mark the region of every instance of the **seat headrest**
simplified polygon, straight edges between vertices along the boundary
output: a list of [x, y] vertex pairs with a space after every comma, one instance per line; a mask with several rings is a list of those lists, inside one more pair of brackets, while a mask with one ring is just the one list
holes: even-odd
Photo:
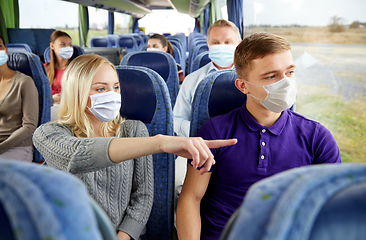
[[143, 66], [152, 69], [158, 73], [166, 82], [168, 78], [170, 73], [169, 64], [167, 57], [163, 54], [167, 54], [168, 53], [158, 52], [140, 52], [136, 54], [133, 54], [129, 59], [127, 65], [138, 66]]
[[211, 92], [209, 99], [209, 113], [210, 117], [211, 117], [227, 113], [236, 108], [241, 107], [246, 100], [246, 95], [236, 88], [235, 83], [237, 76], [235, 71], [229, 71], [221, 74], [217, 77], [212, 87]]
[[120, 115], [126, 119], [135, 120], [139, 120], [145, 123], [150, 123], [154, 117], [156, 106], [156, 99], [155, 90], [151, 80], [152, 76], [140, 69], [136, 69], [116, 68], [119, 77], [122, 102], [121, 104]]
[[33, 78], [33, 75], [31, 67], [28, 56], [26, 52], [19, 52], [17, 53], [9, 53], [9, 58], [7, 62], [8, 67], [13, 70], [16, 70], [25, 74]]
[[134, 46], [134, 42], [132, 37], [123, 36], [119, 38], [118, 41], [118, 45], [121, 47], [133, 48]]
[[94, 47], [110, 47], [110, 43], [107, 37], [93, 37], [91, 40], [91, 45]]

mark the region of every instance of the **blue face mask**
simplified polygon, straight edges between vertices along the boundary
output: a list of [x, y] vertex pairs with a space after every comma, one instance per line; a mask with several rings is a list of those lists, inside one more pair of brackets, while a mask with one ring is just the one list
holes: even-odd
[[221, 67], [227, 67], [231, 64], [233, 63], [234, 54], [236, 46], [234, 45], [221, 44], [219, 45], [213, 45], [209, 46], [209, 58], [216, 64]]
[[7, 55], [5, 50], [0, 50], [0, 66], [5, 65], [8, 60], [8, 55]]

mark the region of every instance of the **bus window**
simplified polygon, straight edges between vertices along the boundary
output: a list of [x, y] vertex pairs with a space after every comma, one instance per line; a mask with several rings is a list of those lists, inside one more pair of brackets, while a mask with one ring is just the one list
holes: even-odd
[[291, 42], [293, 55], [296, 66], [295, 72], [298, 89], [296, 108], [297, 112], [326, 126], [333, 134], [340, 148], [343, 162], [365, 162], [366, 148], [366, 61], [366, 17], [364, 13], [365, 4], [357, 0], [331, 2], [313, 0], [305, 1], [285, 0], [267, 1], [263, 0], [259, 1], [247, 0], [244, 4], [245, 37], [255, 32], [270, 32], [282, 36]]

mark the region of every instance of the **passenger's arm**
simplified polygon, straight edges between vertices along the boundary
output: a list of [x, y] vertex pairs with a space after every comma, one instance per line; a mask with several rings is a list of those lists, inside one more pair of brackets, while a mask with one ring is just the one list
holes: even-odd
[[206, 141], [199, 137], [191, 138], [167, 136], [165, 135], [155, 135], [157, 136], [146, 138], [113, 138], [109, 145], [109, 156], [112, 162], [119, 162], [146, 155], [164, 152], [170, 153], [187, 158], [193, 159], [192, 164], [194, 168], [204, 165], [205, 166], [198, 171], [202, 174], [208, 171], [214, 163], [214, 160], [210, 148], [217, 148], [236, 144], [237, 140], [236, 139], [224, 140], [214, 140]]
[[187, 165], [187, 172], [182, 191], [179, 197], [177, 209], [177, 231], [179, 240], [200, 240], [201, 228], [200, 205], [201, 200], [205, 193], [212, 173], [209, 173], [202, 175], [195, 169], [191, 165]]
[[205, 141], [201, 138], [188, 138], [159, 135], [153, 137], [133, 138], [112, 138], [108, 137], [88, 138], [77, 138], [73, 136], [71, 130], [60, 124], [48, 123], [37, 128], [33, 136], [33, 143], [43, 156], [48, 164], [54, 167], [73, 173], [82, 173], [94, 171], [113, 165], [113, 164], [151, 154], [166, 152], [193, 159], [192, 164], [195, 167], [206, 165], [200, 171], [202, 174], [209, 170], [214, 161], [213, 156], [209, 148], [216, 148], [236, 144], [236, 139], [227, 140]]
[[316, 129], [314, 144], [314, 154], [315, 154], [313, 163], [311, 164], [332, 163], [341, 163], [341, 160], [340, 151], [336, 142], [329, 130], [320, 124], [319, 123]]
[[12, 133], [7, 139], [0, 143], [0, 153], [3, 153], [11, 148], [16, 147], [23, 142], [30, 139], [38, 124], [38, 115], [39, 111], [38, 96], [38, 92], [34, 84], [33, 80], [28, 76], [26, 80], [20, 85], [21, 89], [22, 111], [23, 115], [22, 120], [22, 126]]
[[191, 108], [192, 94], [195, 94], [190, 92], [193, 90], [191, 88], [192, 80], [193, 79], [188, 76], [187, 77], [181, 86], [180, 90], [179, 90], [175, 105], [173, 110], [174, 118], [174, 129], [175, 133], [179, 136], [189, 137], [190, 126]]

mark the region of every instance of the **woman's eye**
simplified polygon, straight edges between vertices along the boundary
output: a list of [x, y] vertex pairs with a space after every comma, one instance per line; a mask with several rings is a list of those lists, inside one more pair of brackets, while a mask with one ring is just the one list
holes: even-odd
[[119, 86], [115, 86], [114, 89], [115, 91], [119, 89], [120, 87]]
[[100, 88], [96, 89], [98, 92], [100, 92], [104, 91], [104, 88]]

